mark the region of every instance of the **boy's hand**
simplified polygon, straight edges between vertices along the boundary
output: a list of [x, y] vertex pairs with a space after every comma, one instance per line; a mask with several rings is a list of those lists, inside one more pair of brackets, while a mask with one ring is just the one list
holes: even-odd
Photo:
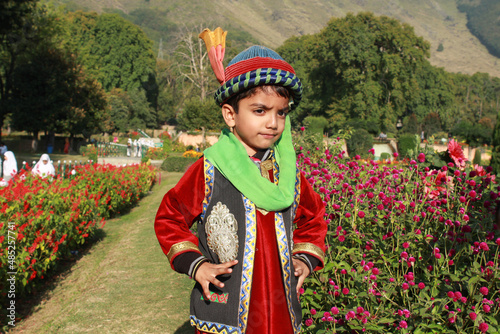
[[209, 288], [209, 284], [211, 283], [217, 287], [222, 289], [224, 287], [224, 283], [221, 282], [215, 277], [221, 275], [231, 273], [232, 271], [231, 267], [237, 264], [239, 260], [235, 260], [227, 262], [220, 264], [215, 264], [207, 262], [201, 264], [196, 273], [194, 279], [202, 286], [204, 299], [209, 300], [211, 295]]
[[295, 276], [298, 276], [298, 281], [296, 289], [297, 291], [297, 298], [299, 298], [299, 291], [306, 277], [310, 274], [310, 270], [308, 266], [302, 261], [295, 258], [292, 259], [295, 270], [294, 272]]

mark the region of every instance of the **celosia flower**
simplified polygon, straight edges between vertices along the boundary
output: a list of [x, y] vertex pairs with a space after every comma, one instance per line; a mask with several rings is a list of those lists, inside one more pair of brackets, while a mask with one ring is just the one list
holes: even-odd
[[464, 168], [465, 167], [465, 163], [467, 160], [464, 155], [463, 152], [462, 148], [459, 143], [452, 139], [452, 140], [449, 141], [448, 146], [448, 151], [450, 156], [455, 163], [456, 166], [460, 168]]

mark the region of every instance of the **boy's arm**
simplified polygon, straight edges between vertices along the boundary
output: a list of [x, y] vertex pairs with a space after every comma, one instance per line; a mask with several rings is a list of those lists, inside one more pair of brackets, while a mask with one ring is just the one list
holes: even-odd
[[198, 239], [196, 235], [191, 232], [190, 228], [195, 221], [199, 218], [202, 210], [202, 204], [204, 197], [204, 169], [203, 159], [199, 158], [188, 170], [174, 188], [171, 189], [164, 197], [158, 209], [154, 224], [155, 232], [161, 247], [168, 259], [172, 268], [180, 273], [192, 274], [194, 268], [197, 263], [205, 259], [204, 258], [198, 247]]
[[312, 270], [318, 270], [324, 267], [324, 253], [326, 249], [325, 240], [327, 229], [327, 224], [324, 219], [325, 211], [325, 207], [321, 198], [313, 189], [305, 177], [301, 173], [300, 200], [296, 213], [294, 222], [296, 225], [293, 236], [294, 241], [293, 256], [302, 261]]

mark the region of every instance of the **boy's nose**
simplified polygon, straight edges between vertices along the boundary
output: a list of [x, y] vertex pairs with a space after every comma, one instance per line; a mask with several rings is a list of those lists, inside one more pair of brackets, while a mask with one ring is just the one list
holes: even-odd
[[267, 124], [266, 124], [268, 128], [276, 129], [278, 124], [277, 115], [273, 114], [274, 113], [269, 113], [269, 118], [268, 116]]

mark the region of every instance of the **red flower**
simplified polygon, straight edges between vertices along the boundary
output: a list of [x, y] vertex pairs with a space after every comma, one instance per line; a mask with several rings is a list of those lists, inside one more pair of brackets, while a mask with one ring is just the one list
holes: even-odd
[[448, 151], [451, 157], [455, 163], [457, 167], [462, 168], [466, 167], [465, 166], [465, 161], [467, 161], [463, 153], [463, 150], [459, 143], [452, 139], [448, 144]]

